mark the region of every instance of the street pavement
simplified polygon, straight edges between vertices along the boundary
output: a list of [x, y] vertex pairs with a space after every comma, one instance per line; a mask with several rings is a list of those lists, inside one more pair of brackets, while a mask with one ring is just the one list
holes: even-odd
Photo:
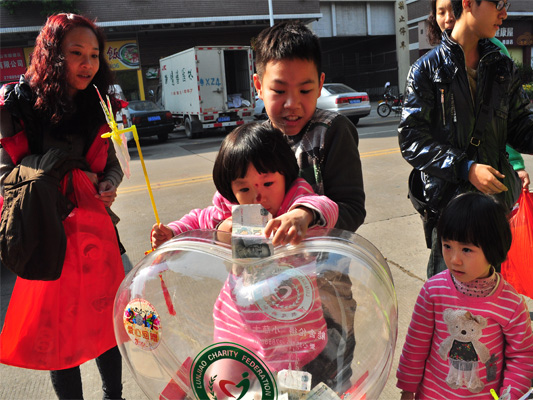
[[[425, 280], [426, 275], [425, 268], [429, 253], [426, 249], [419, 216], [414, 212], [402, 216], [383, 220], [369, 219], [357, 232], [376, 246], [386, 258], [393, 276], [398, 302], [398, 338], [395, 348], [394, 362], [386, 385], [379, 399], [387, 400], [400, 399], [400, 392], [395, 386], [395, 372], [417, 295]], [[42, 400], [55, 399], [48, 372], [29, 370], [0, 365], [0, 400]], [[95, 362], [89, 361], [81, 366], [85, 400], [96, 400], [102, 398], [101, 381]], [[136, 384], [131, 373], [123, 361], [123, 382], [124, 386], [123, 397], [128, 400], [146, 400], [147, 398]], [[13, 275], [3, 269], [1, 279], [1, 296], [2, 322], [14, 281]], [[129, 256], [123, 257], [126, 272], [132, 268]], [[372, 113], [370, 117], [377, 117], [376, 110], [377, 103], [373, 103]], [[527, 169], [533, 172], [533, 163], [528, 159]], [[533, 301], [527, 299], [529, 310], [533, 310]], [[399, 119], [393, 116], [387, 117]], [[138, 260], [131, 260], [136, 263]]]

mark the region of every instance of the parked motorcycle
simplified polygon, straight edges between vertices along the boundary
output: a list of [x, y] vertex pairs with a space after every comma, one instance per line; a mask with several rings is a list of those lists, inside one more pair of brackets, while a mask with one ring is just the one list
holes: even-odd
[[391, 111], [394, 111], [395, 116], [399, 116], [401, 113], [403, 105], [403, 93], [396, 96], [392, 94], [389, 81], [385, 85], [384, 99], [379, 102], [377, 109], [378, 114], [382, 117], [386, 117], [390, 115]]

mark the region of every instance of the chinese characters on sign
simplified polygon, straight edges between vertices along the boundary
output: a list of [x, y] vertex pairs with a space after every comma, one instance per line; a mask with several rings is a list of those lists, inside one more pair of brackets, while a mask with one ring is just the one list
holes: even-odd
[[114, 41], [110, 42], [106, 42], [105, 53], [108, 63], [113, 70], [123, 70], [140, 69], [140, 62], [139, 51], [137, 43], [133, 41]]
[[26, 67], [24, 57], [24, 53], [22, 48], [2, 48], [0, 51], [0, 81], [17, 81], [21, 75], [25, 73]]
[[[399, 14], [397, 26], [400, 39], [400, 43], [399, 46], [402, 50], [407, 48], [406, 43], [405, 36], [407, 33], [407, 21], [405, 16], [400, 13], [397, 14]], [[403, 11], [405, 11], [405, 5], [404, 1], [398, 1], [398, 10]]]
[[513, 27], [500, 27], [495, 36], [505, 45], [511, 45], [515, 44], [514, 41], [514, 31]]
[[[181, 73], [179, 69], [174, 72], [175, 71], [170, 71], [170, 75], [164, 74], [165, 83], [168, 83], [169, 79], [172, 85], [176, 85], [180, 84], [180, 80], [183, 83], [194, 80], [194, 77], [191, 69], [187, 70], [185, 68], [181, 68]], [[165, 65], [164, 71], [166, 71], [166, 67]]]
[[[177, 86], [176, 90], [172, 90], [170, 93], [172, 96], [176, 96], [193, 93], [194, 89], [190, 86], [197, 84], [195, 76], [192, 69], [181, 68], [171, 69], [169, 65], [166, 64], [161, 66], [161, 75], [165, 85]], [[203, 85], [201, 81], [199, 85]]]

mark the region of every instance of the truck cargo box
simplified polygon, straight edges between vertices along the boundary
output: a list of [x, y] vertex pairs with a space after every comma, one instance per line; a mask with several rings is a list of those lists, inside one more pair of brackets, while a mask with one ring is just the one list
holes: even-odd
[[247, 46], [197, 46], [176, 54], [161, 59], [160, 63], [163, 107], [171, 112], [176, 119], [184, 125], [187, 136], [193, 138], [206, 129], [224, 127], [228, 129], [252, 120], [255, 101], [253, 83], [253, 57], [251, 48]]

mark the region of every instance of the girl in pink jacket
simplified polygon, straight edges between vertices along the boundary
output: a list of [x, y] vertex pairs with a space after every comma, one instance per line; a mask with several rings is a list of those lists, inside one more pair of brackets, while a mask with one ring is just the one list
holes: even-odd
[[272, 236], [273, 245], [301, 242], [309, 227], [319, 226], [333, 229], [338, 217], [338, 205], [326, 196], [316, 195], [310, 185], [303, 178], [298, 178], [299, 168], [294, 154], [281, 132], [274, 128], [258, 123], [250, 123], [237, 128], [224, 139], [214, 165], [213, 178], [217, 191], [213, 198], [213, 205], [203, 209], [195, 209], [180, 219], [166, 225], [154, 224], [151, 237], [153, 247], [157, 247], [174, 236], [187, 231], [198, 229], [216, 229], [231, 232], [232, 206], [238, 204], [261, 204], [273, 217], [265, 228], [265, 235]]
[[[295, 155], [281, 132], [267, 125], [256, 123], [250, 123], [237, 128], [224, 139], [213, 168], [213, 179], [218, 190], [213, 199], [213, 205], [203, 209], [195, 209], [177, 221], [164, 225], [154, 225], [152, 233], [152, 245], [156, 247], [176, 235], [193, 229], [215, 229], [231, 231], [232, 206], [238, 204], [261, 204], [273, 217], [265, 228], [265, 236], [272, 236], [273, 244], [299, 244], [309, 228], [318, 227], [334, 228], [338, 216], [338, 205], [325, 196], [316, 195], [309, 184], [303, 179], [298, 177], [299, 169]], [[215, 342], [235, 342], [247, 347], [264, 360], [272, 371], [279, 371], [283, 369], [301, 369], [320, 354], [328, 342], [327, 329], [316, 280], [316, 256], [298, 254], [244, 268], [237, 263], [230, 273], [215, 303], [213, 313]], [[248, 296], [253, 290], [261, 292], [265, 290], [272, 294], [258, 298]], [[235, 379], [240, 377], [238, 370]]]

